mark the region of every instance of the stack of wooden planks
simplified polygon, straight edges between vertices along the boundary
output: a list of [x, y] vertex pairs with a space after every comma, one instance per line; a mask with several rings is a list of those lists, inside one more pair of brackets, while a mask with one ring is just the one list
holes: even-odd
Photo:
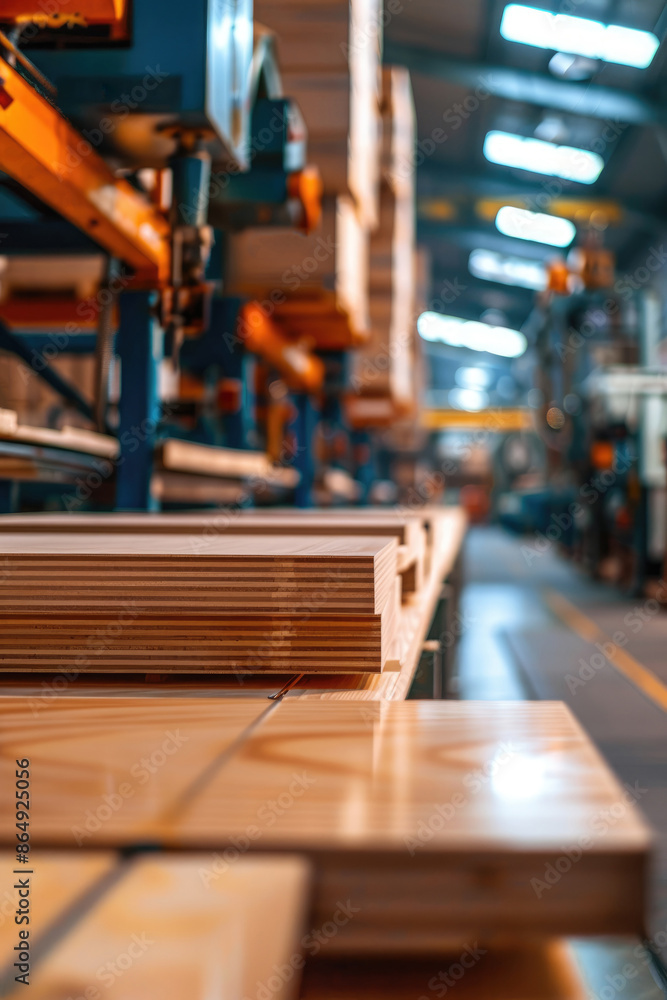
[[93, 671], [204, 672], [380, 672], [393, 653], [400, 604], [396, 538], [369, 535], [356, 538], [283, 533], [259, 537], [250, 534], [84, 533], [61, 531], [4, 533], [1, 546], [5, 579], [12, 584], [0, 613], [0, 661], [6, 670], [58, 670], [68, 668]]
[[404, 414], [415, 404], [414, 381], [416, 327], [415, 322], [415, 226], [414, 145], [416, 137], [415, 115], [409, 72], [401, 67], [384, 67], [382, 99], [383, 146], [379, 225], [370, 240], [370, 337], [355, 354], [352, 384], [358, 394], [390, 399], [395, 416]]
[[378, 109], [383, 5], [375, 0], [256, 0], [254, 10], [255, 19], [275, 31], [278, 41], [278, 53], [285, 92], [298, 101], [307, 127], [309, 157], [320, 169], [326, 194], [352, 194], [363, 223], [371, 228], [377, 223], [380, 128]]
[[269, 511], [247, 508], [233, 511], [159, 514], [52, 514], [10, 515], [0, 518], [0, 533], [55, 533], [62, 532], [118, 534], [151, 533], [201, 536], [204, 542], [217, 535], [256, 535], [278, 536], [286, 534], [305, 536], [385, 537], [397, 539], [397, 572], [401, 576], [402, 598], [419, 590], [423, 584], [426, 565], [430, 520], [427, 515], [410, 515], [386, 510], [365, 508], [335, 509], [328, 511], [312, 509], [276, 508]]
[[225, 275], [227, 293], [269, 302], [272, 317], [297, 336], [306, 335], [320, 347], [345, 348], [363, 341], [368, 333], [368, 285], [369, 279], [368, 232], [351, 197], [342, 195], [324, 198], [320, 227], [308, 235], [286, 228], [248, 228], [239, 233], [230, 235]]

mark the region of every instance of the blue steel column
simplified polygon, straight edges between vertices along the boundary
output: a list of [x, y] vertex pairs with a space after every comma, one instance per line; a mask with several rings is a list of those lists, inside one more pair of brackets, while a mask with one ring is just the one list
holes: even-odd
[[311, 507], [313, 503], [312, 490], [314, 479], [315, 469], [313, 443], [316, 426], [317, 415], [311, 397], [305, 394], [296, 394], [292, 397], [296, 411], [296, 415], [290, 427], [295, 437], [295, 452], [293, 465], [300, 472], [300, 481], [295, 492], [295, 505], [302, 508]]
[[157, 506], [150, 493], [150, 488], [156, 432], [160, 416], [160, 407], [158, 395], [158, 372], [163, 353], [163, 332], [154, 315], [155, 292], [124, 292], [119, 298], [120, 316], [116, 350], [121, 360], [121, 384], [119, 436], [121, 448], [117, 471], [116, 508], [129, 510], [156, 510]]

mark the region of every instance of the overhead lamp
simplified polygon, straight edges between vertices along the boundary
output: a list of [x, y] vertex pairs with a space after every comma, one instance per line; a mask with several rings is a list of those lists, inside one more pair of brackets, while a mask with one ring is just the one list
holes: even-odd
[[599, 21], [563, 14], [558, 14], [521, 4], [509, 4], [505, 7], [499, 32], [507, 40], [565, 53], [643, 69], [650, 65], [659, 46], [659, 39], [651, 32], [614, 25], [606, 25]]
[[453, 408], [463, 410], [470, 412], [478, 412], [484, 409], [489, 404], [489, 398], [488, 393], [482, 390], [470, 388], [456, 388], [449, 391], [448, 401]]
[[538, 213], [512, 206], [504, 206], [498, 212], [495, 220], [497, 229], [504, 235], [509, 237], [532, 241], [558, 247], [566, 247], [571, 244], [576, 234], [576, 227], [570, 220], [542, 213]]
[[464, 367], [457, 368], [455, 375], [455, 381], [458, 386], [465, 389], [472, 389], [480, 391], [488, 388], [494, 377], [493, 370], [487, 368], [477, 367]]
[[485, 156], [490, 162], [590, 185], [597, 180], [604, 166], [604, 161], [600, 155], [589, 150], [568, 146], [497, 130], [493, 130], [486, 134], [483, 150]]
[[511, 286], [532, 289], [538, 291], [545, 290], [547, 283], [546, 270], [540, 262], [516, 256], [506, 255], [480, 248], [472, 251], [469, 258], [469, 270], [472, 275], [483, 280], [493, 281]]
[[417, 323], [418, 331], [423, 340], [434, 343], [441, 343], [451, 346], [513, 358], [521, 356], [527, 348], [527, 339], [521, 332], [508, 328], [489, 325], [485, 323], [465, 320], [459, 317], [453, 317], [430, 311], [420, 314]]

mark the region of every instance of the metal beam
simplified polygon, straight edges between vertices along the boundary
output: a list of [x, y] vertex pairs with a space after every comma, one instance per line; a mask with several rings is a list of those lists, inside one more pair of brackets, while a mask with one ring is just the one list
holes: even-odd
[[387, 41], [384, 46], [384, 63], [407, 66], [414, 73], [435, 77], [473, 89], [480, 88], [494, 96], [568, 113], [633, 125], [657, 126], [667, 124], [667, 106], [657, 104], [627, 91], [583, 83], [574, 83], [555, 79], [545, 74], [513, 67], [508, 67], [457, 58], [431, 50]]
[[34, 89], [9, 63], [2, 61], [0, 115], [0, 168], [118, 259], [135, 269], [139, 279], [153, 286], [169, 280], [171, 255], [167, 220], [151, 202], [132, 187], [126, 180], [117, 178], [98, 154], [51, 104]]

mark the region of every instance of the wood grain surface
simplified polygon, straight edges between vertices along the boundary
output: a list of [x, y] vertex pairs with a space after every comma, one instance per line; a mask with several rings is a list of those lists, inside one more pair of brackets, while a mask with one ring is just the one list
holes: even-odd
[[[276, 1000], [291, 1000], [297, 996], [302, 930], [307, 902], [308, 866], [304, 860], [293, 857], [243, 859], [216, 874], [210, 856], [192, 856], [173, 858], [153, 856], [138, 860], [34, 967], [28, 992], [20, 983], [7, 995], [14, 997], [29, 995], [37, 1000], [68, 1000], [75, 997], [116, 1000], [214, 1000], [235, 1000], [256, 995], [262, 987]], [[293, 975], [280, 977], [276, 971], [287, 963]], [[65, 854], [61, 863], [64, 869], [74, 864], [74, 858]]]

